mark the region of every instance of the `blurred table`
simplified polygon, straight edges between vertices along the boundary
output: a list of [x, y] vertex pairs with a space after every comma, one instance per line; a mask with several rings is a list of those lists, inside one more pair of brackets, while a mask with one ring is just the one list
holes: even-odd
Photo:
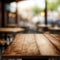
[[20, 32], [24, 32], [26, 30], [22, 28], [0, 28], [0, 33], [5, 35], [4, 39], [5, 38], [6, 40], [7, 34], [13, 34], [15, 36], [16, 33]]
[[0, 28], [0, 32], [7, 32], [5, 33], [12, 32], [23, 32], [25, 30], [22, 28]]
[[44, 32], [48, 29], [48, 26], [43, 24], [44, 25], [39, 25], [41, 24], [37, 25], [38, 32], [42, 33], [41, 32], [43, 33]]
[[47, 25], [42, 25], [38, 24], [37, 27], [39, 28], [43, 27], [41, 28], [48, 27]]
[[50, 27], [52, 26], [48, 27], [49, 32], [52, 33], [56, 33], [60, 34], [60, 27], [55, 26], [57, 27]]
[[60, 30], [60, 27], [48, 27], [49, 30]]

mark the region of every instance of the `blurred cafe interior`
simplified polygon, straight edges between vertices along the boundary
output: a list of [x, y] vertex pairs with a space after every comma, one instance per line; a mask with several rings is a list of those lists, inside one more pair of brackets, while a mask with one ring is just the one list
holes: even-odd
[[[55, 31], [56, 33], [56, 29], [58, 32], [60, 29], [60, 9], [59, 4], [57, 7], [56, 5], [55, 7], [56, 3], [52, 1], [51, 3], [50, 1], [50, 0], [49, 1], [47, 0], [47, 1], [47, 5], [45, 0], [40, 1], [42, 2], [41, 3], [37, 0], [38, 1], [27, 0], [9, 1], [7, 1], [7, 0], [3, 3], [0, 2], [1, 3], [0, 6], [0, 28], [20, 28], [24, 29], [24, 32], [21, 33], [37, 33], [46, 32], [50, 32]], [[53, 9], [53, 4], [52, 3], [54, 3], [55, 4]]]
[[[15, 0], [17, 1], [12, 0], [11, 2], [11, 0], [7, 1], [9, 0], [4, 0], [4, 2], [0, 1], [0, 49], [1, 47], [0, 52], [1, 50], [0, 54], [2, 57], [2, 55], [7, 47], [8, 46], [12, 43], [13, 39], [14, 41], [17, 34], [47, 34], [54, 33], [52, 34], [58, 33], [59, 35], [60, 31], [60, 1], [58, 0], [40, 0], [42, 1], [38, 0]], [[1, 57], [0, 58], [1, 60]]]

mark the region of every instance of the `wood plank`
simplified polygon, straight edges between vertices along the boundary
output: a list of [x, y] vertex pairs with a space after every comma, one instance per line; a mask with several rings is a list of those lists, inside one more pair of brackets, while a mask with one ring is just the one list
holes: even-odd
[[36, 55], [39, 55], [39, 51], [35, 41], [34, 34], [25, 34], [25, 41], [23, 47], [23, 53], [24, 51], [23, 55], [28, 55], [26, 56], [30, 55], [28, 56], [34, 55], [32, 56]]
[[60, 35], [57, 36], [56, 34], [49, 34], [56, 39], [60, 40]]
[[40, 55], [39, 54], [38, 48], [35, 42], [34, 35], [32, 34], [20, 34], [18, 35], [17, 35], [15, 39], [12, 43], [7, 49], [3, 55], [6, 56], [31, 56], [32, 54], [32, 56], [36, 55]]
[[43, 34], [45, 35], [47, 39], [49, 39], [50, 42], [56, 47], [59, 52], [60, 55], [60, 39], [58, 40], [54, 38], [49, 34]]
[[4, 54], [5, 56], [9, 56], [20, 55], [22, 54], [22, 52], [24, 41], [24, 35], [22, 34], [18, 35], [17, 35], [15, 39], [12, 43], [6, 50]]
[[56, 49], [50, 42], [43, 34], [38, 34], [34, 35], [36, 36], [36, 41], [39, 47], [40, 52], [42, 56], [46, 55], [44, 56], [48, 55], [50, 56], [51, 55], [52, 56], [59, 55], [59, 53]]
[[58, 37], [60, 37], [60, 34], [54, 34]]

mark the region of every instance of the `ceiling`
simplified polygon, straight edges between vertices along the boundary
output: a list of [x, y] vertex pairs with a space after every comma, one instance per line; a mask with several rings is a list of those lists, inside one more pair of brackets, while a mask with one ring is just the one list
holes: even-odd
[[3, 0], [5, 1], [1, 0], [1, 2], [4, 2], [9, 3], [15, 1], [17, 0]]
[[5, 2], [8, 3], [16, 1], [16, 2], [19, 1], [24, 1], [22, 0], [3, 0], [5, 1], [1, 0], [1, 2]]

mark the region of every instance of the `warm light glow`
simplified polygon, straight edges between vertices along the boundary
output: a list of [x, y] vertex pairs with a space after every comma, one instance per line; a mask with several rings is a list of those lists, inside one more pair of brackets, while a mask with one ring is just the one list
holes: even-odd
[[16, 12], [16, 2], [12, 2], [11, 4], [10, 2], [10, 11], [12, 12]]
[[16, 15], [11, 13], [9, 13], [8, 16], [11, 17], [16, 17]]
[[45, 16], [45, 12], [41, 12], [41, 15], [44, 16]]

